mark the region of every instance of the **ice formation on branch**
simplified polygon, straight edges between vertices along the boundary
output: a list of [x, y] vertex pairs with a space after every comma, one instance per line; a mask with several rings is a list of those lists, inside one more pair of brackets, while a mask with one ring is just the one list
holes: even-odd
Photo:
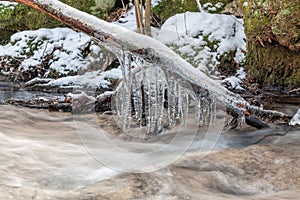
[[133, 68], [136, 64], [136, 62], [130, 54], [125, 52], [122, 57], [119, 57], [123, 76], [123, 80], [117, 89], [115, 100], [117, 114], [120, 127], [123, 131], [128, 131], [133, 127], [146, 127], [147, 133], [152, 134], [160, 133], [165, 128], [172, 128], [178, 125], [185, 125], [188, 117], [195, 117], [199, 126], [208, 126], [214, 121], [216, 112], [216, 102], [214, 97], [206, 92], [203, 93], [195, 92], [188, 82], [185, 81], [173, 72], [164, 70], [163, 67], [144, 62], [139, 62], [140, 65]]

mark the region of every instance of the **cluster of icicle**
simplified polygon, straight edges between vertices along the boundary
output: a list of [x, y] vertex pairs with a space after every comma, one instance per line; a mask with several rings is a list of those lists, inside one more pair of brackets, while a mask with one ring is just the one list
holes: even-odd
[[132, 69], [132, 57], [128, 54], [123, 54], [123, 57], [120, 59], [123, 76], [123, 80], [120, 84], [117, 90], [115, 103], [120, 126], [123, 131], [127, 131], [134, 127], [146, 127], [147, 133], [154, 134], [158, 134], [165, 128], [172, 128], [178, 125], [186, 125], [188, 117], [194, 117], [197, 121], [199, 126], [209, 126], [215, 120], [216, 114], [216, 105], [215, 98], [211, 95], [196, 94], [188, 83], [189, 82], [183, 80], [173, 72], [167, 72], [158, 66], [154, 66], [148, 63]]

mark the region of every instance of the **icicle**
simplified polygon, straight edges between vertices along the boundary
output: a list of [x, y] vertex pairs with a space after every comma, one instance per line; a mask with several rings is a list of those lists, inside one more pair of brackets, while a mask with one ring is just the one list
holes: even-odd
[[121, 90], [119, 90], [120, 94], [118, 100], [119, 109], [118, 114], [120, 118], [121, 122], [121, 127], [123, 131], [125, 131], [130, 128], [131, 120], [131, 88], [132, 84], [131, 65], [131, 54], [127, 52], [123, 52], [122, 56], [123, 57], [119, 58], [122, 72], [122, 76], [123, 80], [121, 87]]
[[197, 117], [197, 121], [199, 126], [206, 126], [210, 124], [211, 118], [211, 114], [210, 116], [211, 110], [211, 105], [210, 100], [205, 97], [204, 97], [201, 96], [197, 98], [196, 103]]
[[176, 111], [175, 109], [176, 117], [176, 121], [180, 121], [181, 117], [182, 103], [182, 98], [181, 87], [179, 83], [177, 81], [176, 83], [176, 91], [175, 89], [176, 101], [177, 101], [175, 105], [176, 105]]
[[150, 133], [157, 133], [161, 130], [163, 126], [164, 100], [164, 93], [166, 85], [166, 80], [164, 72], [160, 69], [156, 67], [152, 66], [148, 66], [143, 68], [143, 80], [144, 102], [145, 116], [147, 128], [147, 132]]
[[214, 96], [210, 96], [206, 97], [201, 96], [197, 98], [196, 99], [196, 105], [197, 117], [197, 121], [199, 126], [210, 126], [216, 119], [216, 100]]
[[246, 118], [245, 120], [245, 114], [244, 113], [240, 115], [239, 115], [237, 120], [238, 122], [239, 127], [240, 126], [245, 123]]
[[202, 120], [203, 116], [202, 103], [201, 97], [196, 97], [196, 105], [197, 121], [199, 126], [203, 126], [203, 118]]
[[202, 112], [203, 126], [206, 126], [207, 124], [208, 118], [207, 113], [208, 115], [208, 102], [206, 98], [202, 97], [201, 98]]
[[[194, 100], [196, 105], [196, 110], [198, 125], [201, 126], [208, 126], [215, 121], [216, 106], [215, 97], [207, 96], [207, 93], [202, 94], [201, 92], [196, 95], [195, 91], [186, 85], [180, 78], [166, 72], [159, 67], [143, 63], [144, 67], [137, 66], [134, 71], [134, 74], [131, 74], [131, 56], [126, 53], [121, 62], [123, 77], [123, 81], [118, 92], [117, 103], [118, 115], [119, 115], [123, 130], [127, 130], [132, 122], [137, 126], [141, 127], [146, 126], [147, 134], [157, 134], [162, 130], [167, 120], [170, 129], [177, 125], [186, 125], [188, 117], [190, 117], [189, 110], [190, 103]], [[167, 109], [164, 105], [167, 99]], [[167, 114], [166, 116], [165, 110], [167, 110]]]
[[210, 121], [209, 125], [212, 125], [216, 120], [216, 114], [217, 110], [216, 106], [217, 108], [216, 101], [216, 97], [214, 95], [210, 95], [210, 101], [211, 99], [210, 104]]
[[174, 78], [175, 77], [169, 77], [168, 84], [168, 112], [169, 124], [171, 128], [175, 126], [176, 125], [177, 109], [178, 105], [177, 88], [178, 85]]
[[133, 110], [134, 108], [135, 117], [138, 123], [139, 127], [142, 127], [143, 119], [142, 121], [143, 109], [143, 94], [141, 82], [140, 77], [141, 76], [140, 73], [134, 76], [132, 80], [132, 96], [134, 105]]
[[167, 80], [166, 82], [166, 76], [164, 72], [160, 68], [156, 68], [156, 72], [157, 86], [157, 122], [156, 126], [158, 127], [158, 131], [162, 130], [164, 121], [164, 109], [165, 93]]
[[182, 125], [187, 125], [187, 121], [189, 109], [189, 93], [188, 89], [182, 88], [180, 89], [182, 89], [181, 94], [181, 101], [180, 108], [181, 118], [180, 120]]
[[157, 108], [156, 99], [156, 84], [155, 69], [149, 68], [144, 71], [146, 71], [145, 82], [145, 89], [147, 98], [147, 105], [146, 107], [147, 111], [146, 113], [148, 114], [146, 118], [147, 123], [148, 127], [148, 133], [153, 133], [155, 132], [156, 114], [156, 106]]
[[127, 52], [124, 52], [122, 56], [122, 59], [120, 59], [121, 63], [120, 62], [121, 66], [123, 82], [125, 83], [127, 89], [130, 91], [131, 87], [132, 80], [131, 69], [132, 65], [131, 67], [131, 54]]

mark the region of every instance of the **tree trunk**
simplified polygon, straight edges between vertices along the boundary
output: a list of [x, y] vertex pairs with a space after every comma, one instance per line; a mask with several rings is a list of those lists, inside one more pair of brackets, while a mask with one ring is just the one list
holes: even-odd
[[208, 93], [216, 98], [217, 103], [228, 111], [232, 116], [236, 117], [241, 116], [246, 114], [246, 123], [247, 123], [258, 128], [266, 127], [267, 125], [255, 116], [262, 117], [269, 116], [277, 119], [286, 117], [283, 113], [272, 111], [261, 110], [260, 108], [250, 105], [243, 99], [239, 96], [229, 91], [218, 83], [210, 78], [187, 62], [174, 52], [160, 42], [148, 36], [135, 33], [117, 25], [106, 22], [86, 13], [80, 11], [67, 5], [55, 0], [16, 0], [16, 2], [22, 3], [44, 12], [72, 27], [77, 30], [79, 30], [97, 39], [101, 45], [110, 47], [112, 51], [119, 52], [128, 52], [156, 66], [159, 66], [162, 70], [172, 72], [191, 85], [196, 93]]
[[145, 34], [150, 36], [151, 34], [151, 0], [146, 0], [145, 5]]
[[143, 12], [141, 8], [141, 4], [140, 4], [139, 0], [134, 0], [135, 8], [135, 14], [136, 18], [137, 30], [139, 33], [144, 34], [143, 16], [142, 14]]

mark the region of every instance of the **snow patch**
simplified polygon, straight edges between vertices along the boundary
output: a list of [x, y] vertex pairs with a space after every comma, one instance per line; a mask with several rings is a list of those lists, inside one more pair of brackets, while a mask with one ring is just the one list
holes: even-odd
[[88, 60], [84, 59], [82, 51], [86, 48], [91, 41], [91, 38], [85, 34], [80, 32], [76, 32], [68, 28], [57, 28], [51, 29], [41, 28], [43, 29], [35, 30], [24, 31], [14, 34], [11, 38], [10, 43], [4, 46], [0, 46], [0, 56], [8, 56], [20, 58], [24, 58], [21, 64], [21, 70], [28, 70], [29, 68], [41, 65], [42, 62], [45, 56], [49, 54], [53, 54], [53, 58], [49, 62], [50, 68], [61, 74], [67, 74], [71, 71], [75, 72], [86, 67], [88, 63]]
[[242, 20], [236, 18], [235, 16], [219, 14], [212, 14], [203, 12], [199, 13], [195, 12], [187, 12], [182, 14], [178, 14], [168, 19], [163, 25], [156, 38], [170, 47], [184, 57], [193, 57], [192, 60], [186, 59], [189, 61], [200, 69], [207, 68], [211, 71], [215, 71], [215, 66], [219, 64], [218, 58], [224, 53], [232, 51], [236, 51], [235, 57], [235, 61], [239, 63], [243, 62], [245, 56], [246, 46], [243, 22]]
[[105, 92], [97, 96], [96, 99], [101, 99], [102, 98], [111, 96], [115, 94], [117, 92], [115, 91], [105, 91]]
[[113, 23], [126, 28], [129, 30], [137, 32], [137, 28], [135, 14], [135, 10], [133, 5], [131, 5], [131, 8], [125, 13], [123, 17], [118, 20], [119, 21], [113, 22]]
[[52, 80], [45, 84], [42, 85], [45, 86], [53, 86], [74, 87], [72, 88], [81, 87], [85, 87], [93, 89], [95, 89], [98, 87], [107, 88], [111, 85], [111, 81], [108, 79], [120, 79], [122, 78], [122, 74], [120, 69], [119, 68], [116, 68], [103, 72], [99, 70], [98, 71], [86, 72], [86, 73], [82, 75], [70, 76], [59, 78], [55, 80]]
[[5, 1], [0, 1], [0, 8], [3, 7], [8, 7], [14, 9], [15, 6], [19, 4], [15, 2]]
[[208, 3], [203, 4], [203, 11], [206, 12], [210, 13], [211, 12], [215, 12], [222, 8], [224, 5], [222, 2], [219, 2], [214, 5], [212, 3], [208, 2]]
[[231, 76], [227, 78], [222, 81], [222, 83], [229, 83], [229, 88], [237, 90], [244, 90], [244, 88], [242, 88], [240, 84], [241, 84], [242, 80], [241, 82], [241, 79], [240, 79], [235, 76]]
[[231, 89], [245, 91], [245, 89], [241, 86], [242, 80], [246, 78], [246, 74], [244, 70], [244, 68], [239, 68], [241, 69], [238, 69], [235, 76], [231, 76], [222, 80], [222, 84], [227, 85], [227, 87]]
[[161, 1], [162, 0], [151, 0], [151, 6], [154, 7], [158, 5]]

